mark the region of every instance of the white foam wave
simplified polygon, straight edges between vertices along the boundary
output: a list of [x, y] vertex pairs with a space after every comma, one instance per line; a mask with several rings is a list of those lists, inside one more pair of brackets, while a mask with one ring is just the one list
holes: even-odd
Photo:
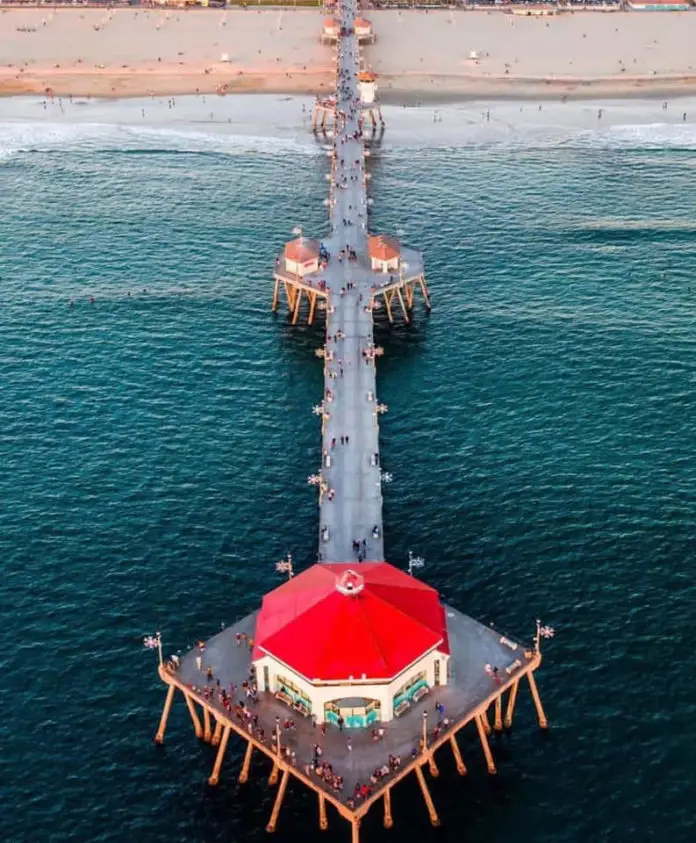
[[320, 151], [310, 138], [303, 140], [290, 137], [227, 133], [223, 128], [208, 132], [195, 128], [148, 127], [94, 123], [13, 122], [0, 124], [0, 159], [7, 158], [21, 152], [77, 149], [96, 152], [111, 151], [146, 151], [212, 152], [229, 155], [263, 154], [274, 155], [318, 155]]

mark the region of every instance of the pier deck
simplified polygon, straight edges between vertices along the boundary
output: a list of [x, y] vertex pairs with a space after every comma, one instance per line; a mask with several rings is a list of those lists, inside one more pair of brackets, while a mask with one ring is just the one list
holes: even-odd
[[[401, 767], [372, 786], [371, 796], [348, 813], [363, 814], [380, 793], [424, 761], [420, 743], [424, 712], [428, 713], [427, 729], [430, 754], [491, 705], [493, 701], [537, 666], [537, 655], [516, 642], [502, 638], [501, 634], [450, 607], [446, 607], [448, 632], [452, 649], [449, 684], [434, 688], [398, 718], [383, 726], [386, 734], [380, 741], [373, 741], [370, 729], [328, 729], [325, 736], [311, 720], [290, 709], [270, 693], [262, 693], [252, 708], [265, 737], [255, 741], [256, 747], [273, 759], [276, 749], [273, 737], [277, 716], [282, 724], [288, 717], [294, 720], [295, 728], [281, 730], [281, 744], [284, 759], [290, 751], [291, 773], [321, 791], [342, 813], [346, 813], [346, 799], [352, 795], [356, 783], [370, 785], [370, 777], [375, 769], [387, 763], [389, 755], [401, 756]], [[214, 687], [217, 680], [228, 691], [232, 683], [238, 689], [231, 699], [246, 702], [240, 684], [250, 676], [251, 650], [244, 642], [237, 644], [237, 632], [253, 638], [258, 614], [253, 613], [207, 641], [202, 652], [196, 648], [185, 655], [176, 674], [165, 672], [165, 681], [175, 682], [198, 702], [211, 711], [214, 718], [233, 723], [238, 731], [245, 732], [245, 723], [223, 708], [217, 699], [206, 700], [203, 693], [206, 686]], [[322, 759], [331, 763], [335, 774], [344, 777], [344, 789], [338, 793], [312, 772], [307, 776], [306, 765], [312, 766], [313, 746], [322, 746]], [[489, 676], [481, 668], [486, 662], [499, 668], [498, 680]], [[445, 706], [442, 719], [433, 708], [437, 702]], [[206, 669], [211, 669], [216, 681], [206, 682]], [[442, 724], [434, 738], [438, 720]], [[202, 658], [200, 670], [195, 659]]]
[[[331, 234], [323, 242], [331, 257], [322, 275], [327, 287], [326, 347], [333, 357], [325, 362], [325, 405], [330, 417], [323, 423], [322, 475], [332, 494], [322, 494], [320, 504], [319, 553], [322, 561], [339, 563], [356, 559], [353, 541], [364, 542], [364, 559], [383, 561], [382, 495], [379, 450], [376, 378], [374, 361], [362, 356], [373, 347], [373, 316], [371, 307], [373, 279], [368, 252], [365, 158], [360, 121], [360, 96], [357, 79], [360, 68], [359, 46], [353, 23], [357, 13], [356, 0], [346, 0], [340, 4], [340, 24], [344, 34], [338, 39], [337, 64], [336, 118], [333, 139], [332, 183], [330, 203]], [[352, 249], [355, 259], [348, 259]]]

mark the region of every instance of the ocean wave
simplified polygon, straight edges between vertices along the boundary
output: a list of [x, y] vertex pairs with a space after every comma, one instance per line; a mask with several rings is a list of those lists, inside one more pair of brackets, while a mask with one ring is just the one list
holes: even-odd
[[0, 160], [10, 158], [18, 153], [47, 152], [58, 150], [78, 150], [92, 152], [127, 152], [146, 153], [173, 152], [222, 154], [231, 156], [257, 154], [276, 156], [288, 154], [299, 155], [318, 155], [322, 152], [310, 138], [304, 141], [295, 138], [264, 135], [227, 134], [221, 124], [217, 130], [207, 131], [192, 128], [148, 127], [94, 123], [9, 122], [0, 125]]
[[384, 149], [390, 152], [412, 154], [414, 150], [434, 148], [453, 151], [464, 148], [474, 150], [530, 151], [559, 149], [568, 150], [605, 149], [626, 151], [662, 150], [666, 148], [690, 150], [696, 149], [696, 124], [671, 123], [614, 125], [594, 128], [575, 125], [543, 125], [506, 123], [464, 124], [453, 121], [447, 130], [439, 126], [429, 127], [409, 136], [403, 129], [391, 134], [393, 141], [385, 143]]

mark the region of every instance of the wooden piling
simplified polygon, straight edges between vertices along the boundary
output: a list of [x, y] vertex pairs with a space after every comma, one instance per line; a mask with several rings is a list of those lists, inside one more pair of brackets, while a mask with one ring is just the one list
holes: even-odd
[[396, 287], [396, 294], [399, 300], [401, 307], [403, 316], [406, 323], [409, 323], [409, 318], [400, 287]]
[[502, 713], [502, 696], [500, 693], [496, 698], [495, 703], [495, 707], [494, 728], [496, 732], [501, 732], [503, 728]]
[[424, 298], [427, 310], [430, 311], [431, 309], [431, 304], [426, 283], [424, 277], [421, 277], [418, 281]]
[[275, 832], [277, 821], [280, 809], [285, 795], [289, 774], [289, 770], [284, 767], [279, 787], [276, 796], [270, 819], [266, 827], [266, 832]]
[[324, 831], [328, 829], [328, 822], [326, 812], [326, 800], [324, 795], [320, 792], [318, 793], [319, 807], [319, 824], [320, 830]]
[[548, 722], [545, 715], [540, 698], [534, 676], [532, 671], [528, 671], [527, 677], [534, 702], [540, 727], [544, 729], [548, 728]]
[[519, 685], [519, 679], [515, 681], [510, 690], [509, 695], [504, 724], [507, 729], [511, 728], [513, 716]]
[[239, 783], [243, 784], [248, 781], [251, 759], [253, 751], [253, 745], [250, 740], [247, 745], [242, 767], [238, 779]]
[[209, 785], [214, 786], [218, 784], [219, 780], [219, 776], [231, 730], [231, 726], [225, 726], [223, 732], [212, 773], [208, 780]]
[[489, 774], [495, 775], [497, 771], [491, 750], [488, 742], [487, 733], [483, 721], [482, 715], [477, 715], [475, 718], [480, 740], [486, 760]]
[[167, 693], [158, 729], [155, 738], [155, 742], [160, 745], [164, 743], [164, 736], [168, 719], [172, 705], [175, 688], [174, 684], [169, 684]]
[[202, 728], [193, 700], [189, 694], [185, 694], [185, 698], [194, 728], [195, 733], [197, 738], [202, 738], [203, 734]]
[[383, 799], [384, 803], [384, 826], [387, 830], [393, 827], [393, 820], [391, 808], [391, 788], [387, 788], [384, 793]]
[[450, 743], [456, 764], [457, 772], [461, 775], [466, 775], [467, 769], [463, 761], [459, 747], [456, 739], [456, 735], [452, 734], [450, 738]]
[[420, 764], [415, 767], [415, 772], [427, 807], [430, 819], [432, 825], [436, 827], [440, 825], [440, 821], [437, 813]]

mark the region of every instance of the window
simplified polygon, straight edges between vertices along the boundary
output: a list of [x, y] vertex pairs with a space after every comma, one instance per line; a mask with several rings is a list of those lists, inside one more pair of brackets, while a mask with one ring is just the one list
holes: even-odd
[[311, 713], [312, 706], [310, 698], [298, 687], [284, 677], [278, 675], [276, 678], [276, 694], [280, 694], [286, 702], [288, 697], [290, 704], [305, 708], [307, 713]]

